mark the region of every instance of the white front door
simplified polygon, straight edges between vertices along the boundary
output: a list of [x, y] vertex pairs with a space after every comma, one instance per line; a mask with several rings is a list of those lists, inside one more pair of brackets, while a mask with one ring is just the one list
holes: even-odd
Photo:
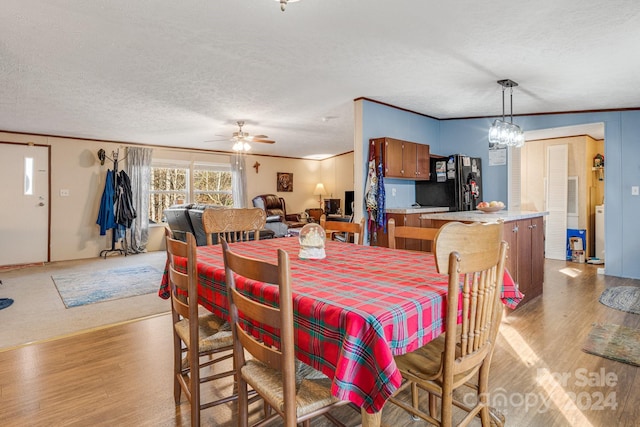
[[49, 235], [48, 231], [49, 215], [49, 147], [32, 146], [17, 144], [0, 143], [0, 184], [2, 201], [0, 203], [0, 266], [45, 262], [48, 262], [48, 253]]

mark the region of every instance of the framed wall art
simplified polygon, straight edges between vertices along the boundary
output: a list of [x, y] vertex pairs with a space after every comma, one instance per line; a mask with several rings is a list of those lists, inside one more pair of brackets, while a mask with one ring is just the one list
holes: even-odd
[[277, 172], [277, 192], [293, 192], [293, 173], [287, 173]]

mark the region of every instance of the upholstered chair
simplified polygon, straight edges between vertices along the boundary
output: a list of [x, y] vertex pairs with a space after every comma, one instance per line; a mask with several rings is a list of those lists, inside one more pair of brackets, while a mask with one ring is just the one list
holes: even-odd
[[266, 223], [265, 228], [275, 231], [275, 237], [282, 237], [288, 234], [288, 228], [298, 228], [303, 226], [307, 223], [302, 221], [299, 214], [287, 214], [286, 209], [286, 204], [284, 198], [271, 194], [255, 196], [252, 201], [254, 207], [260, 208], [264, 210], [266, 214]]

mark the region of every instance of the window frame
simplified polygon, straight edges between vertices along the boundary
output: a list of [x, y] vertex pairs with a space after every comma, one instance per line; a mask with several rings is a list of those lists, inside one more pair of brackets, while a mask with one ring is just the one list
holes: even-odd
[[[233, 207], [233, 172], [230, 164], [215, 162], [189, 161], [181, 160], [159, 159], [155, 159], [151, 161], [150, 170], [150, 175], [155, 168], [176, 169], [181, 169], [185, 170], [185, 189], [169, 190], [152, 189], [153, 182], [150, 182], [149, 195], [149, 212], [150, 224], [155, 223], [161, 225], [166, 224], [166, 219], [162, 214], [157, 222], [152, 219], [152, 209], [156, 206], [152, 202], [153, 198], [159, 194], [168, 194], [177, 193], [181, 195], [183, 194], [187, 197], [183, 202], [184, 204], [197, 203], [197, 196], [203, 194], [220, 194], [229, 195], [231, 202], [230, 207]], [[195, 188], [195, 179], [196, 171], [203, 171], [226, 172], [231, 173], [231, 180], [229, 190], [204, 190]]]

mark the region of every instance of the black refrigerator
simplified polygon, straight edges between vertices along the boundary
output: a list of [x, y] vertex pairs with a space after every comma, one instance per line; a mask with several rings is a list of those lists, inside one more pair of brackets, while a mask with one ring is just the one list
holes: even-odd
[[449, 211], [464, 211], [475, 210], [478, 203], [482, 201], [482, 185], [481, 158], [467, 156], [459, 154], [455, 154], [447, 157], [431, 159], [430, 172], [430, 181], [416, 181], [415, 189], [416, 195], [416, 203], [422, 206], [449, 207]]

